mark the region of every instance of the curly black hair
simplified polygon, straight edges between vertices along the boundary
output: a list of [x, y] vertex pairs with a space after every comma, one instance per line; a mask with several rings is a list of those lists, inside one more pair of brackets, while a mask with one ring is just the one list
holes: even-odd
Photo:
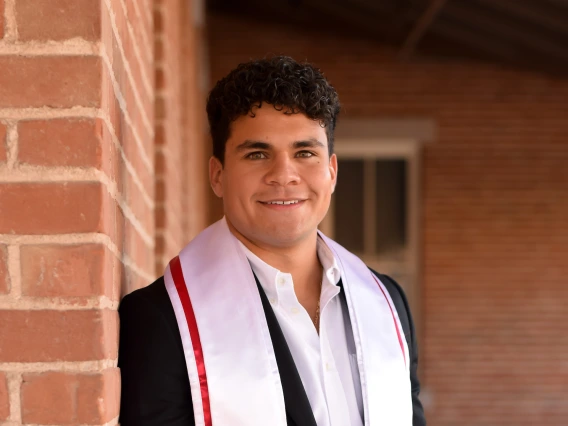
[[340, 108], [337, 92], [324, 77], [320, 70], [307, 63], [299, 63], [290, 57], [282, 56], [275, 57], [241, 63], [225, 77], [217, 82], [207, 98], [207, 113], [213, 145], [213, 154], [223, 165], [226, 142], [230, 135], [230, 124], [242, 115], [252, 114], [252, 108], [267, 103], [286, 113], [302, 113], [311, 119], [319, 121], [326, 130], [330, 157], [333, 152], [333, 135]]

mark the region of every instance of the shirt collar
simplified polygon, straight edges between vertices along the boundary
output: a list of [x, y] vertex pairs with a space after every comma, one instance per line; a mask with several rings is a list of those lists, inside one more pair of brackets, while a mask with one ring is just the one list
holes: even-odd
[[[241, 241], [237, 240], [244, 251], [254, 273], [258, 279], [269, 299], [278, 299], [277, 284], [279, 279], [282, 278], [291, 280], [291, 274], [282, 272], [265, 262], [249, 250]], [[331, 250], [323, 240], [318, 235], [317, 244], [317, 252], [319, 260], [323, 267], [324, 273], [323, 279], [325, 284], [326, 281], [335, 286], [339, 283], [341, 276], [337, 261]]]

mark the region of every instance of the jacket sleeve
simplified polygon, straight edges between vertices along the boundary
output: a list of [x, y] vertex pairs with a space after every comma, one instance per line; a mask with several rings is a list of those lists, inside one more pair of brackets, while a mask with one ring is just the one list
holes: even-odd
[[411, 335], [412, 357], [410, 367], [410, 375], [413, 410], [413, 426], [426, 426], [426, 420], [424, 410], [421, 402], [419, 398], [420, 389], [420, 385], [417, 372], [418, 364], [418, 347], [414, 323], [412, 317], [408, 303], [403, 291], [399, 288], [407, 311]]
[[122, 388], [121, 393], [121, 405], [119, 421], [122, 426], [189, 426], [194, 425], [193, 409], [188, 376], [180, 338], [177, 329], [173, 329], [157, 306], [137, 291], [124, 297], [119, 307], [120, 331], [118, 365], [121, 371]]
[[[411, 392], [413, 408], [413, 426], [426, 426], [426, 420], [424, 410], [421, 402], [419, 398], [420, 389], [420, 385], [417, 372], [418, 366], [418, 346], [416, 336], [415, 328], [409, 305], [403, 289], [394, 279], [386, 275], [378, 273], [371, 269], [374, 274], [379, 277], [389, 292], [397, 310], [403, 327], [405, 330], [405, 336], [409, 346], [410, 360], [410, 370]], [[406, 336], [406, 330], [408, 330], [410, 336]]]

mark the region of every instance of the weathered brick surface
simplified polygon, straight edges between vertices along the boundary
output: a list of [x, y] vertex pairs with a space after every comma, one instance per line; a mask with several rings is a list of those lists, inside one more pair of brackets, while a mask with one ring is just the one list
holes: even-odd
[[120, 377], [118, 369], [109, 369], [99, 373], [90, 373], [77, 374], [58, 372], [50, 372], [35, 374], [24, 374], [21, 391], [22, 407], [22, 418], [25, 423], [73, 425], [80, 424], [103, 424], [116, 417], [119, 411]]
[[118, 323], [118, 315], [116, 311], [100, 310], [72, 310], [66, 311], [44, 310], [0, 310], [0, 342], [0, 362], [45, 362], [68, 361], [83, 361], [98, 360], [116, 357], [117, 349]]
[[101, 62], [99, 57], [77, 56], [50, 56], [28, 57], [12, 55], [1, 55], [0, 60], [0, 108], [19, 107], [40, 107], [44, 106], [64, 108], [76, 106], [95, 107], [99, 106], [100, 96]]
[[49, 166], [101, 167], [103, 151], [102, 141], [97, 130], [97, 119], [75, 118], [69, 119], [64, 119], [19, 121], [18, 127], [18, 136], [19, 140], [18, 161], [27, 164]]
[[102, 244], [75, 244], [73, 245], [25, 245], [20, 247], [20, 256], [22, 280], [22, 294], [26, 296], [51, 298], [52, 297], [80, 297], [104, 295], [115, 298], [117, 294], [113, 294], [113, 269], [116, 265], [116, 257]]
[[91, 41], [99, 40], [100, 34], [100, 13], [101, 9], [100, 2], [91, 0], [17, 0], [15, 4], [19, 39], [23, 41], [34, 40], [62, 40], [74, 38], [80, 38]]
[[106, 190], [100, 183], [26, 183], [14, 184], [4, 183], [0, 184], [0, 233], [13, 234], [50, 234], [101, 231], [101, 217], [103, 213], [103, 198], [107, 197]]
[[[568, 146], [565, 139], [568, 132], [568, 83], [561, 79], [494, 66], [450, 62], [397, 62], [396, 53], [364, 40], [289, 28], [221, 16], [208, 16], [208, 28], [212, 83], [240, 62], [270, 53], [285, 54], [319, 65], [339, 93], [346, 117], [369, 118], [424, 118], [434, 120], [438, 128], [438, 139], [424, 147], [421, 181], [422, 199], [422, 317], [417, 325], [422, 331], [421, 364], [429, 424], [441, 426], [459, 425], [563, 425], [567, 416], [568, 367], [564, 361], [568, 338], [564, 325], [568, 322], [566, 279], [568, 272]], [[256, 32], [247, 31], [252, 24]]]

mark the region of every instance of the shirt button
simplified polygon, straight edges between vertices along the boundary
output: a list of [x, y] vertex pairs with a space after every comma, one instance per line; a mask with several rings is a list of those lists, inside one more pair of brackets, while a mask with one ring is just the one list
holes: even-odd
[[271, 297], [270, 299], [269, 297], [269, 302], [273, 305], [277, 304], [276, 303], [276, 299]]
[[326, 362], [325, 365], [325, 367], [327, 371], [331, 371], [332, 369], [330, 363]]
[[299, 309], [295, 307], [291, 308], [291, 313], [293, 314], [297, 314], [299, 313]]
[[279, 277], [278, 280], [278, 284], [282, 286], [286, 284], [286, 279], [283, 277]]

